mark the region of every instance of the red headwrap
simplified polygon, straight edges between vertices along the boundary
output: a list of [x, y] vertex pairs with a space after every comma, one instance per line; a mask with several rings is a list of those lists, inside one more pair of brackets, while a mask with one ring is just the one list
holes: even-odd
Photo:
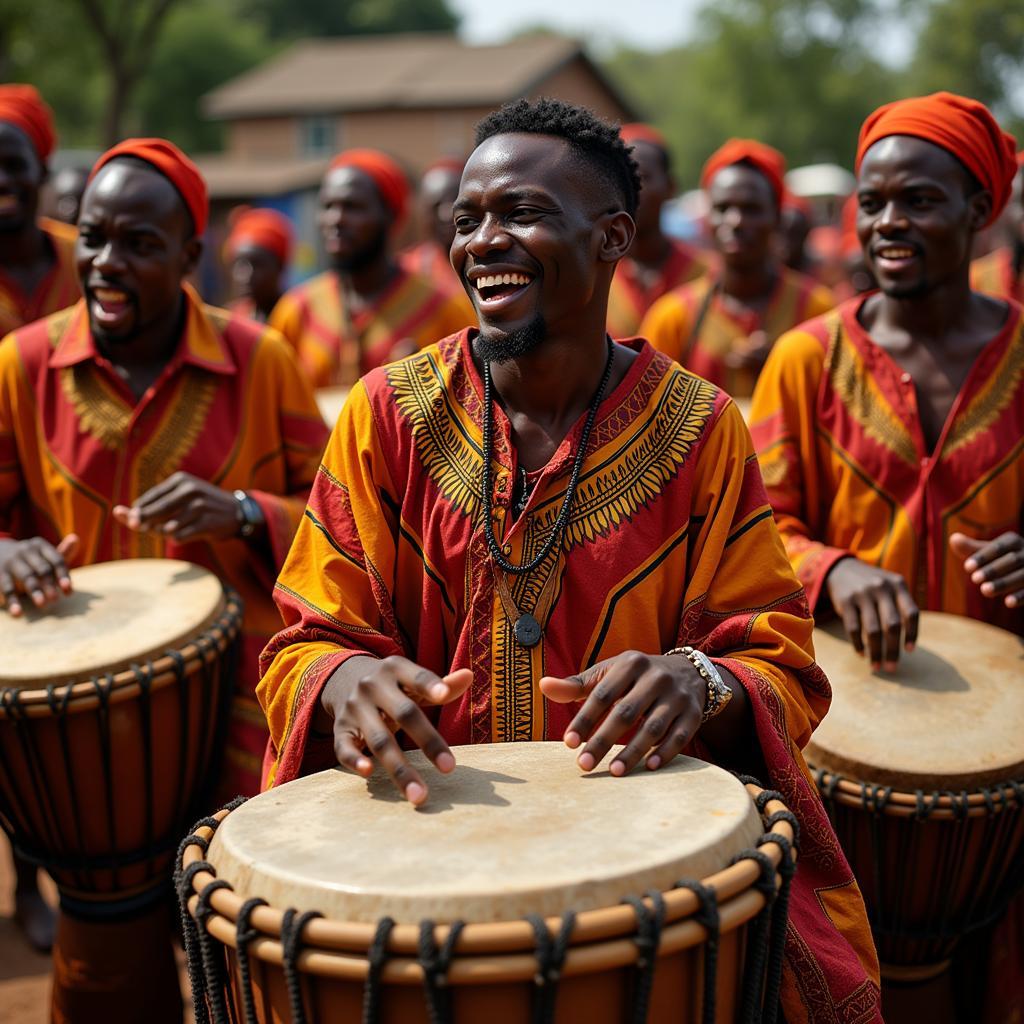
[[669, 148], [667, 141], [662, 133], [648, 124], [640, 123], [628, 123], [622, 125], [619, 130], [620, 137], [627, 146], [631, 146], [634, 142], [645, 142], [655, 146], [666, 152]]
[[192, 217], [196, 236], [203, 235], [208, 219], [208, 201], [206, 184], [198, 168], [180, 149], [167, 140], [156, 138], [135, 138], [122, 141], [100, 156], [90, 173], [89, 182], [93, 179], [101, 168], [115, 159], [123, 157], [132, 157], [150, 164], [173, 184], [181, 196]]
[[11, 124], [20, 129], [28, 138], [41, 161], [46, 162], [57, 142], [52, 111], [33, 86], [20, 84], [0, 85], [0, 121]]
[[1016, 146], [1014, 138], [1001, 130], [988, 109], [981, 102], [946, 92], [939, 92], [926, 96], [897, 101], [880, 107], [866, 119], [860, 131], [855, 166], [858, 173], [867, 150], [879, 140], [894, 135], [908, 135], [925, 140], [944, 149], [958, 159], [992, 195], [993, 206], [989, 224], [1001, 213], [1009, 198], [1012, 181], [1018, 170], [1015, 154]]
[[246, 208], [241, 210], [231, 223], [231, 228], [226, 245], [229, 256], [242, 244], [249, 243], [265, 249], [274, 255], [283, 268], [289, 260], [293, 238], [293, 232], [290, 220], [278, 211], [267, 208]]
[[786, 161], [783, 155], [774, 148], [754, 140], [732, 138], [722, 145], [708, 160], [704, 166], [701, 177], [701, 186], [706, 190], [714, 177], [721, 169], [738, 164], [748, 164], [758, 171], [767, 179], [773, 190], [777, 203], [781, 204], [785, 193], [784, 178], [786, 167]]
[[338, 154], [330, 163], [329, 170], [345, 167], [353, 167], [369, 176], [373, 181], [383, 202], [391, 210], [396, 227], [404, 221], [408, 207], [410, 189], [408, 181], [402, 169], [396, 161], [382, 152], [371, 149], [350, 149]]

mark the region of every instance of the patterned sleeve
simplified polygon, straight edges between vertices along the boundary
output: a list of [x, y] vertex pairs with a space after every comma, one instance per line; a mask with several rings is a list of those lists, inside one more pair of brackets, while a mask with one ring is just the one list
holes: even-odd
[[358, 383], [349, 395], [329, 442], [289, 554], [275, 588], [275, 600], [286, 625], [263, 651], [257, 694], [269, 723], [271, 746], [266, 786], [333, 763], [330, 740], [311, 738], [310, 729], [319, 696], [329, 676], [352, 655], [365, 654], [380, 658], [409, 652], [405, 650], [392, 605], [397, 549], [397, 522], [392, 508], [399, 504], [385, 461], [365, 385]]
[[791, 564], [806, 589], [811, 609], [817, 608], [829, 570], [850, 552], [824, 544], [821, 539], [825, 509], [830, 499], [823, 481], [817, 448], [816, 403], [827, 350], [820, 339], [801, 327], [780, 337], [760, 374], [753, 396], [750, 416], [752, 433], [768, 497]]

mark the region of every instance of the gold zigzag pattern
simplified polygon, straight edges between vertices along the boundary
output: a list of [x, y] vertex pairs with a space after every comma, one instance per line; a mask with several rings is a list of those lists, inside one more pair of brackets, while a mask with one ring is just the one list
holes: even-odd
[[75, 411], [81, 429], [97, 440], [108, 450], [116, 450], [123, 445], [132, 412], [125, 402], [107, 388], [98, 376], [90, 361], [63, 368], [60, 374], [61, 386], [67, 399]]

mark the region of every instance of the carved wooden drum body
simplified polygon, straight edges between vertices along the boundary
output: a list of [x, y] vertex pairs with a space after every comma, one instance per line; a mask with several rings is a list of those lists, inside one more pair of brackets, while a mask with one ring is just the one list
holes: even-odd
[[884, 973], [892, 979], [924, 979], [942, 971], [960, 938], [998, 918], [1024, 878], [1024, 643], [1010, 633], [964, 617], [924, 612], [916, 651], [901, 656], [898, 674], [873, 674], [866, 660], [856, 654], [837, 626], [815, 631], [815, 656], [833, 684], [833, 704], [805, 750], [832, 820], [865, 897]]
[[178, 894], [197, 925], [187, 940], [196, 1004], [207, 1003], [212, 1021], [360, 1021], [393, 1024], [552, 1021], [772, 1021], [777, 1000], [795, 821], [777, 798], [713, 766], [683, 757], [656, 773], [580, 776], [570, 752], [555, 742], [455, 747], [458, 766], [450, 776], [439, 775], [419, 752], [410, 755], [427, 777], [431, 798], [419, 811], [400, 799], [383, 776], [366, 781], [339, 769], [296, 780], [201, 824], [184, 846]]
[[189, 563], [165, 559], [142, 559], [99, 564], [71, 571], [74, 592], [44, 614], [29, 611], [21, 620], [0, 614], [0, 819], [21, 856], [46, 868], [58, 884], [64, 909], [83, 917], [121, 916], [164, 896], [178, 840], [210, 794], [233, 677], [233, 647], [241, 622], [240, 604], [208, 571]]

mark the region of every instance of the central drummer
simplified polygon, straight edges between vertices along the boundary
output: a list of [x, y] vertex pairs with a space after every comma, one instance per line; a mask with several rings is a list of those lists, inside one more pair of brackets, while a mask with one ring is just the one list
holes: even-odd
[[[811, 655], [812, 618], [779, 539], [743, 418], [727, 395], [637, 340], [617, 345], [605, 333], [609, 287], [616, 264], [630, 249], [639, 186], [636, 167], [615, 129], [581, 108], [541, 99], [513, 103], [481, 121], [456, 204], [452, 263], [474, 303], [480, 325], [362, 378], [343, 407], [275, 594], [287, 627], [266, 648], [259, 694], [272, 731], [264, 783], [274, 786], [335, 763], [368, 777], [378, 763], [413, 805], [428, 800], [429, 777], [411, 768], [402, 745], [420, 747], [441, 773], [456, 769], [449, 744], [559, 739], [575, 751], [581, 771], [594, 771], [618, 742], [607, 771], [655, 770], [683, 751], [729, 768], [752, 772], [781, 791], [802, 822], [801, 856], [791, 906], [782, 1002], [787, 1021], [879, 1020], [877, 962], [860, 893], [821, 807], [800, 752], [829, 705], [830, 687]], [[610, 836], [627, 822], [609, 821]]]

